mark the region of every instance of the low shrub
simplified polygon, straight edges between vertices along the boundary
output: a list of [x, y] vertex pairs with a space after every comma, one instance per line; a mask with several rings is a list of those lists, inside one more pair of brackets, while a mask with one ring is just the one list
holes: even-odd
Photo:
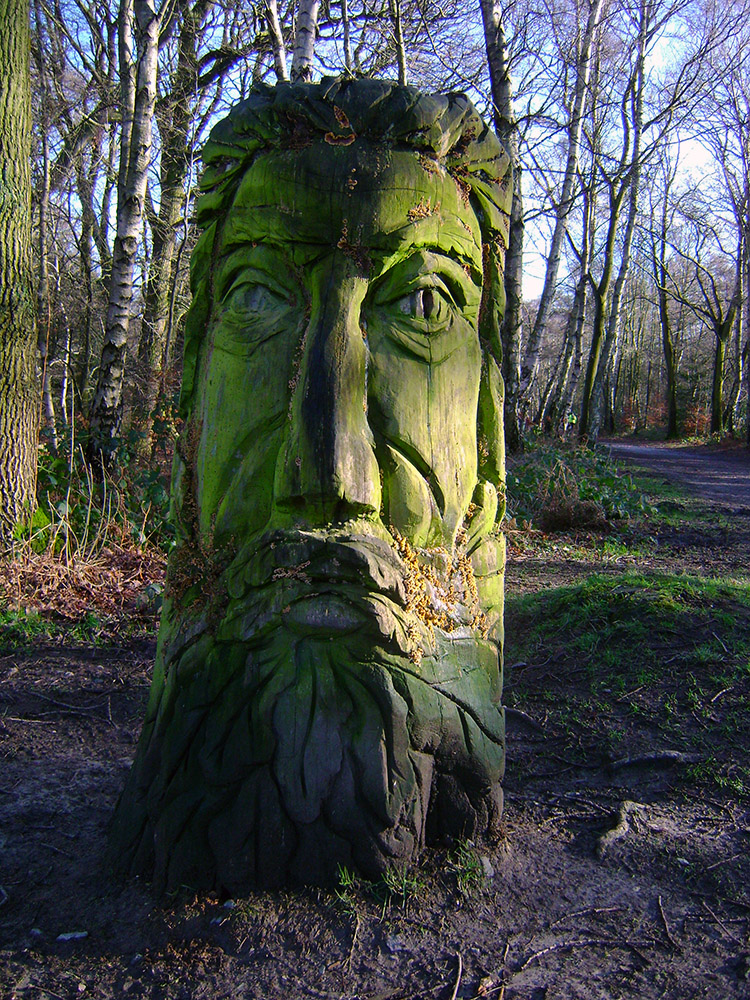
[[614, 521], [651, 512], [651, 507], [628, 473], [621, 472], [603, 451], [577, 446], [546, 442], [538, 442], [520, 458], [509, 462], [506, 485], [508, 517], [519, 526], [534, 527], [546, 532], [563, 531], [574, 529], [607, 530]]

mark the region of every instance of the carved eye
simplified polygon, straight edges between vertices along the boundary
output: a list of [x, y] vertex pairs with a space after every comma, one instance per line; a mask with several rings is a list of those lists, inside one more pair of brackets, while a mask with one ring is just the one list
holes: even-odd
[[285, 304], [283, 298], [271, 291], [266, 285], [246, 282], [233, 288], [224, 303], [232, 313], [250, 315], [262, 313], [270, 309], [276, 309], [281, 305]]
[[434, 311], [435, 305], [433, 290], [429, 288], [422, 288], [403, 298], [398, 301], [398, 309], [407, 316], [426, 319], [430, 319]]
[[427, 321], [432, 326], [439, 324], [447, 319], [449, 304], [439, 290], [431, 287], [422, 287], [397, 300], [396, 304], [399, 311], [409, 318]]

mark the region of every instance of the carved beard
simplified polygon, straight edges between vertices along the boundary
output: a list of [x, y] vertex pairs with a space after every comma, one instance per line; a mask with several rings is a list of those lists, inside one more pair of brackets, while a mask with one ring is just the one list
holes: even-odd
[[[332, 883], [338, 865], [354, 866], [366, 876], [377, 877], [393, 862], [413, 859], [425, 841], [446, 835], [471, 837], [490, 828], [500, 815], [504, 744], [497, 648], [464, 626], [449, 634], [425, 626], [407, 608], [407, 568], [391, 545], [378, 537], [295, 531], [274, 533], [241, 551], [228, 571], [229, 602], [218, 625], [196, 627], [195, 616], [173, 623], [161, 640], [166, 683], [145, 727], [127, 789], [130, 848], [120, 865], [132, 872], [153, 872], [157, 890], [184, 884], [222, 887], [231, 892], [289, 884]], [[133, 802], [142, 821], [134, 824]]]

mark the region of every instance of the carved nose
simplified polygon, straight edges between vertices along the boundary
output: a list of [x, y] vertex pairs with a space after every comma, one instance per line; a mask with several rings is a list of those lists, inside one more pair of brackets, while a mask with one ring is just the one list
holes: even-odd
[[365, 279], [345, 274], [347, 268], [333, 261], [320, 271], [313, 285], [311, 317], [304, 339], [298, 370], [294, 374], [288, 434], [276, 467], [275, 498], [278, 509], [300, 514], [311, 523], [322, 524], [377, 514], [380, 507], [380, 481], [373, 440], [366, 413], [366, 372], [367, 350], [360, 326], [360, 313], [367, 286]]

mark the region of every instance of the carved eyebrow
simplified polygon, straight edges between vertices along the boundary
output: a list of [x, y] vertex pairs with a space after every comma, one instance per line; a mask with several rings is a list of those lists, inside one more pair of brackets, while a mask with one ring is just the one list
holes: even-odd
[[475, 290], [477, 299], [481, 293], [481, 273], [474, 262], [466, 258], [458, 260], [436, 247], [427, 246], [415, 248], [407, 256], [401, 257], [389, 264], [373, 283], [372, 292], [376, 301], [382, 301], [398, 294], [400, 285], [412, 284], [421, 277], [433, 273], [442, 277], [451, 290], [460, 291], [460, 298], [466, 301], [466, 291]]
[[228, 253], [218, 265], [215, 286], [215, 297], [220, 300], [244, 269], [262, 275], [270, 287], [285, 295], [297, 288], [296, 282], [292, 280], [293, 272], [287, 258], [271, 244], [244, 244]]

